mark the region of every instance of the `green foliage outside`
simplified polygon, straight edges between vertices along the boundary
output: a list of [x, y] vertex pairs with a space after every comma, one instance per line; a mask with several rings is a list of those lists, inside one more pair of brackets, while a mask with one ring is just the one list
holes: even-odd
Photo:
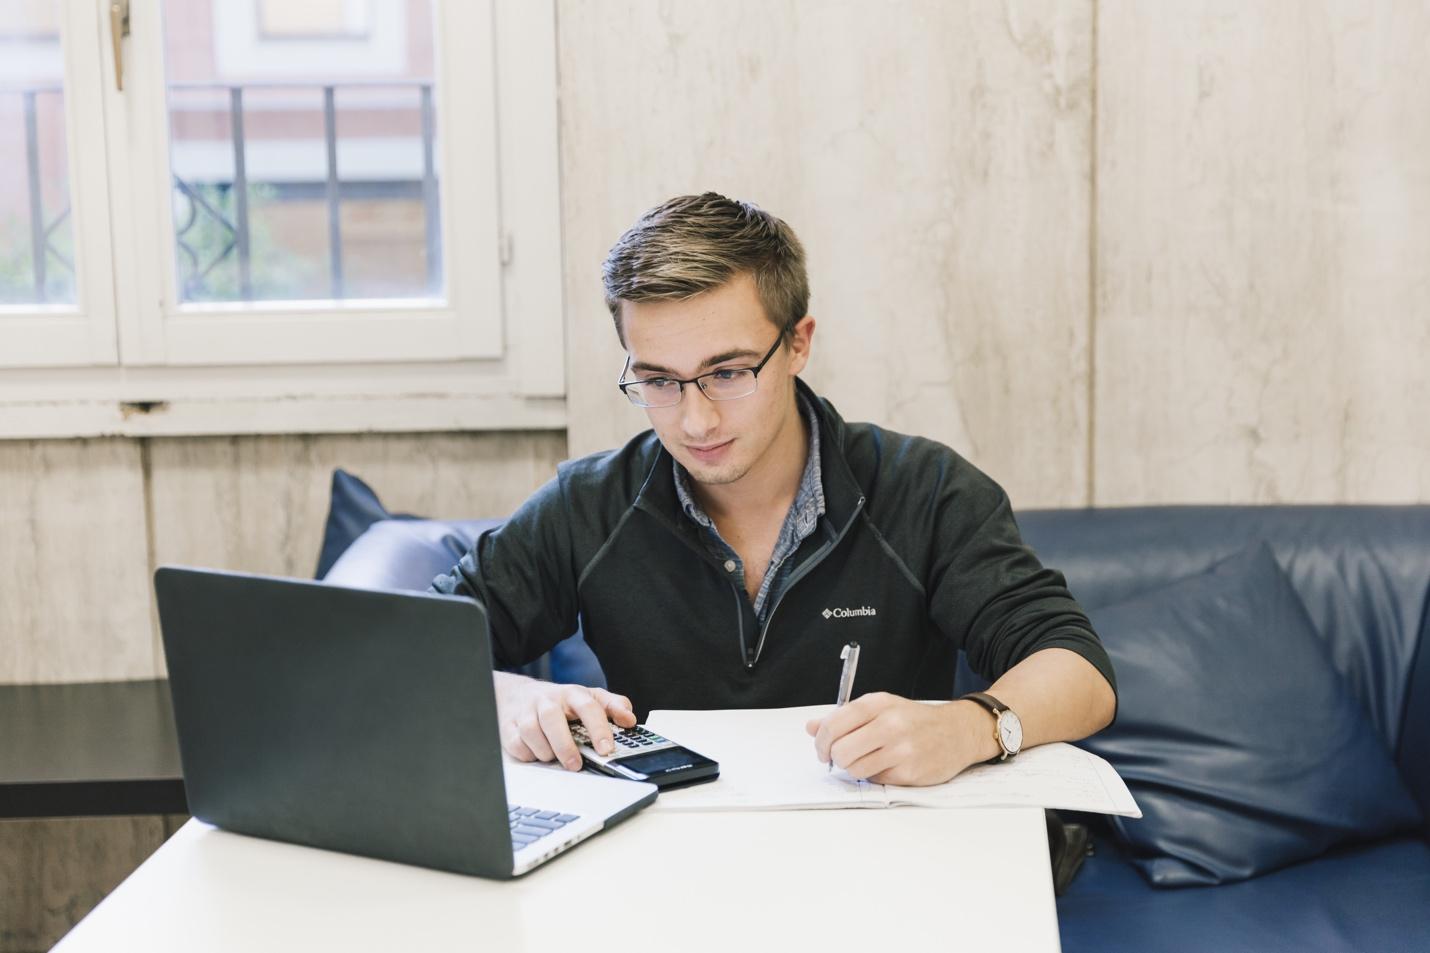
[[[193, 210], [190, 198], [176, 188], [174, 194], [175, 229], [185, 226], [194, 212], [193, 224], [177, 236], [181, 245], [176, 249], [180, 298], [188, 302], [228, 302], [245, 300], [240, 288], [238, 258], [235, 232], [201, 206]], [[274, 186], [258, 183], [249, 186], [251, 300], [289, 300], [327, 297], [326, 261], [283, 246], [262, 214], [264, 206], [278, 203]], [[226, 185], [203, 184], [189, 186], [230, 224], [238, 221], [233, 190]]]
[[[37, 304], [29, 219], [10, 214], [0, 220], [0, 305]], [[45, 304], [74, 304], [76, 297], [74, 273], [66, 262], [75, 260], [70, 222], [67, 218], [50, 236], [52, 251], [47, 255], [45, 282]], [[55, 251], [64, 258], [57, 257]]]

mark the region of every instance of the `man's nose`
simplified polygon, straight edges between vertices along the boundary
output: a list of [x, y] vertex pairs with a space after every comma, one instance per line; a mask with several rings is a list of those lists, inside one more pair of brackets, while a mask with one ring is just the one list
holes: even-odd
[[711, 401], [697, 385], [692, 383], [685, 386], [681, 407], [682, 428], [687, 437], [700, 438], [715, 431], [718, 427], [719, 417], [715, 402]]

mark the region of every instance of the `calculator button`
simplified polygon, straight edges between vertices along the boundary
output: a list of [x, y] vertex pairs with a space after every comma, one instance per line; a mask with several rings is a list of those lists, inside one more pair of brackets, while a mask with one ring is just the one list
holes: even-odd
[[561, 814], [555, 819], [563, 824], [565, 824], [578, 819], [579, 815]]
[[559, 812], [551, 811], [543, 811], [536, 814], [532, 817], [543, 820], [550, 820], [558, 816]]

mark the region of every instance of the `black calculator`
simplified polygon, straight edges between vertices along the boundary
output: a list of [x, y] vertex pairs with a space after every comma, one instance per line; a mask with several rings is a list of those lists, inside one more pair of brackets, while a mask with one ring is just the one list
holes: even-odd
[[585, 763], [590, 769], [617, 778], [652, 783], [663, 789], [714, 780], [719, 775], [719, 764], [713, 760], [661, 736], [642, 726], [624, 729], [611, 725], [616, 747], [609, 756], [596, 753], [584, 724], [572, 723], [570, 728]]

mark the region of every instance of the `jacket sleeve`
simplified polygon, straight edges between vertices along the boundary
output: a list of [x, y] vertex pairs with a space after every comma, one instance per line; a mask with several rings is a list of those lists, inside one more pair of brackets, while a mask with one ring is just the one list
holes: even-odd
[[991, 480], [976, 471], [974, 479], [941, 488], [935, 508], [937, 529], [927, 582], [932, 620], [937, 627], [965, 650], [972, 670], [992, 681], [1035, 652], [1055, 646], [1073, 651], [1093, 665], [1116, 691], [1115, 675], [1109, 658], [1084, 611], [1071, 594], [1061, 573], [1043, 566], [1031, 549], [1022, 542], [1007, 495]]
[[564, 493], [558, 476], [543, 486], [502, 525], [479, 535], [472, 548], [450, 572], [438, 576], [431, 585], [432, 591], [473, 597], [486, 608], [495, 663], [499, 667], [515, 667], [533, 661], [576, 630], [578, 622], [577, 580]]

